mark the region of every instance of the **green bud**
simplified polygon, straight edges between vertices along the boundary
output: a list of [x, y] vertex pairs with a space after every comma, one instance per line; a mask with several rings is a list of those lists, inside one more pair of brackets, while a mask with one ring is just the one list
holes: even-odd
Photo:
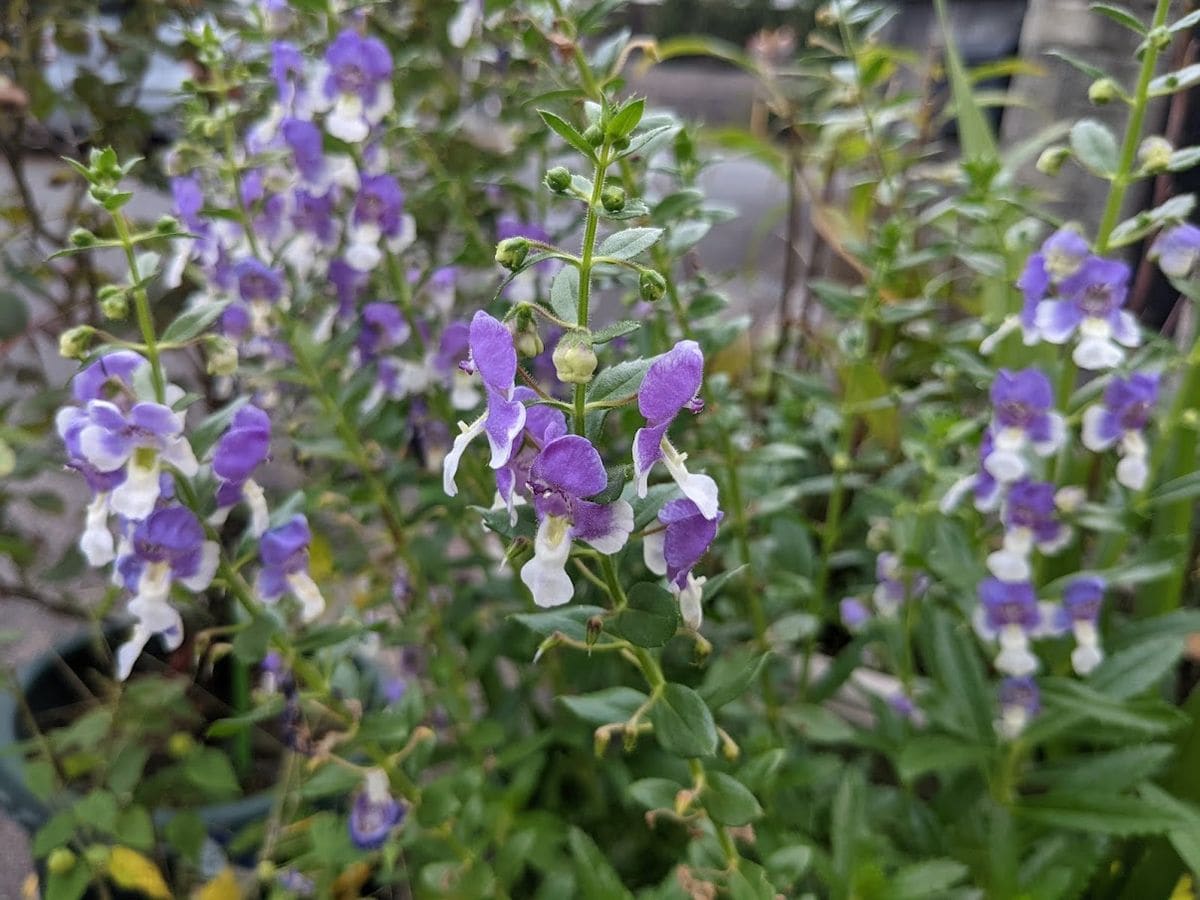
[[647, 302], [657, 302], [665, 295], [667, 286], [665, 278], [655, 270], [643, 269], [639, 276], [639, 287], [641, 299]]
[[1042, 174], [1050, 176], [1057, 175], [1061, 170], [1065, 162], [1070, 156], [1070, 149], [1065, 146], [1059, 145], [1046, 148], [1040, 155], [1036, 163], [1037, 170]]
[[537, 328], [536, 322], [530, 321], [527, 325], [514, 335], [514, 346], [519, 356], [530, 358], [540, 355], [544, 350], [544, 343]]
[[180, 230], [180, 222], [172, 216], [164, 215], [155, 223], [155, 231], [161, 235], [167, 235], [175, 233]]
[[60, 847], [53, 850], [47, 858], [47, 871], [52, 875], [65, 875], [73, 869], [77, 861], [77, 857], [73, 851], [65, 847]]
[[512, 237], [498, 242], [495, 254], [495, 261], [500, 265], [510, 270], [518, 270], [524, 262], [529, 250], [529, 241], [523, 237]]
[[216, 376], [231, 376], [237, 372], [239, 359], [237, 345], [229, 338], [219, 335], [210, 335], [205, 339], [206, 361], [206, 370], [209, 375]]
[[1161, 172], [1166, 170], [1170, 164], [1174, 149], [1170, 141], [1161, 136], [1153, 135], [1145, 139], [1141, 144], [1138, 151], [1138, 158], [1146, 172]]
[[1149, 44], [1159, 51], [1164, 50], [1170, 46], [1172, 39], [1172, 35], [1170, 29], [1165, 26], [1160, 26], [1151, 30], [1148, 34], [1146, 39]]
[[630, 137], [622, 135], [617, 137], [612, 140], [612, 145], [615, 150], [620, 151], [626, 150], [630, 145]]
[[262, 883], [270, 883], [274, 881], [277, 873], [277, 868], [272, 861], [265, 859], [258, 863], [255, 871], [257, 879]]
[[128, 298], [125, 292], [119, 288], [106, 294], [102, 288], [99, 297], [99, 303], [102, 313], [106, 319], [117, 321], [125, 319], [129, 312]]
[[617, 213], [624, 209], [626, 202], [626, 193], [622, 187], [615, 185], [611, 185], [604, 188], [601, 194], [601, 202], [605, 210], [611, 213]]
[[96, 331], [92, 326], [80, 325], [63, 332], [59, 340], [59, 354], [65, 358], [72, 359], [84, 359], [94, 339]]
[[174, 733], [168, 738], [167, 747], [168, 755], [177, 760], [182, 759], [189, 755], [196, 746], [195, 740], [190, 733], [180, 731]]
[[571, 185], [571, 173], [564, 167], [559, 166], [548, 170], [545, 177], [545, 183], [551, 190], [557, 193], [563, 193], [567, 191]]
[[90, 867], [95, 871], [103, 871], [107, 869], [111, 855], [111, 851], [109, 847], [99, 844], [94, 844], [87, 847], [84, 852], [84, 857]]
[[592, 124], [584, 131], [583, 136], [586, 142], [593, 147], [598, 147], [604, 142], [604, 133], [598, 125]]
[[1098, 79], [1091, 84], [1088, 91], [1088, 97], [1091, 102], [1098, 105], [1105, 105], [1120, 96], [1120, 89], [1114, 80], [1106, 77]]
[[72, 247], [79, 248], [84, 248], [94, 246], [98, 240], [92, 232], [84, 228], [76, 228], [70, 233], [69, 240]]
[[577, 384], [586, 384], [590, 382], [598, 364], [598, 360], [592, 347], [590, 334], [578, 332], [567, 332], [558, 342], [552, 357], [558, 379], [566, 383]]

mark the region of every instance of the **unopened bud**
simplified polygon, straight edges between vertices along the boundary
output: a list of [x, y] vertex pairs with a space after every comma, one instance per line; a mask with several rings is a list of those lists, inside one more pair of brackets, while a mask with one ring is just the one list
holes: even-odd
[[128, 315], [129, 309], [128, 297], [124, 288], [116, 285], [104, 285], [98, 292], [97, 298], [103, 315], [110, 320], [122, 320]]
[[1147, 42], [1155, 49], [1159, 51], [1163, 50], [1170, 46], [1172, 35], [1171, 30], [1165, 25], [1154, 28], [1147, 35]]
[[65, 358], [72, 359], [82, 359], [87, 353], [94, 339], [96, 332], [92, 326], [80, 325], [63, 332], [59, 340], [59, 354]]
[[501, 266], [514, 271], [520, 268], [528, 255], [529, 247], [529, 240], [523, 237], [512, 237], [498, 242], [495, 254], [495, 261]]
[[601, 196], [601, 202], [605, 210], [611, 213], [619, 212], [624, 209], [626, 202], [626, 193], [622, 187], [614, 185], [603, 188]]
[[611, 732], [608, 726], [601, 726], [596, 729], [594, 733], [594, 752], [597, 757], [602, 757], [606, 752], [611, 740]]
[[604, 134], [601, 128], [597, 125], [592, 124], [584, 131], [583, 136], [586, 142], [593, 147], [599, 147], [603, 142], [604, 138]]
[[111, 851], [109, 847], [99, 844], [94, 844], [87, 847], [84, 852], [84, 857], [90, 867], [96, 871], [102, 871], [107, 869], [111, 855]]
[[536, 357], [544, 351], [544, 345], [539, 333], [536, 321], [527, 307], [520, 308], [516, 315], [506, 321], [505, 324], [513, 338], [514, 346], [518, 354], [523, 357]]
[[1039, 156], [1035, 166], [1040, 173], [1051, 176], [1057, 175], [1061, 170], [1065, 162], [1070, 156], [1070, 149], [1065, 146], [1059, 145], [1046, 148]]
[[96, 237], [90, 230], [83, 228], [76, 228], [69, 234], [69, 241], [72, 247], [79, 248], [84, 248], [94, 246], [97, 241]]
[[667, 284], [665, 278], [655, 270], [643, 269], [639, 276], [639, 288], [641, 299], [647, 302], [654, 303], [661, 299], [666, 294]]
[[60, 847], [53, 850], [47, 858], [47, 871], [52, 875], [65, 875], [74, 868], [77, 858], [73, 851], [65, 847]]
[[168, 215], [163, 215], [155, 224], [155, 231], [161, 235], [168, 235], [176, 233], [180, 230], [180, 222], [172, 216]]
[[551, 190], [557, 193], [562, 193], [568, 190], [571, 185], [571, 173], [564, 167], [559, 166], [548, 170], [545, 177], [545, 183]]
[[1170, 164], [1174, 149], [1170, 141], [1161, 136], [1154, 135], [1146, 138], [1141, 144], [1138, 151], [1138, 158], [1145, 170], [1149, 172], [1161, 172], [1167, 169]]
[[574, 384], [586, 384], [590, 382], [598, 364], [598, 360], [591, 344], [590, 334], [581, 334], [577, 332], [568, 332], [559, 340], [552, 357], [558, 379], [564, 382]]
[[630, 145], [630, 140], [628, 136], [621, 135], [623, 136], [618, 136], [612, 139], [612, 145], [615, 150], [620, 151], [626, 150]]
[[1088, 98], [1093, 104], [1102, 105], [1109, 103], [1120, 96], [1120, 89], [1113, 79], [1105, 77], [1092, 82], [1088, 90]]
[[188, 732], [174, 732], [169, 738], [167, 744], [167, 752], [172, 758], [177, 760], [182, 759], [190, 754], [195, 747], [195, 740]]
[[219, 335], [211, 335], [205, 339], [206, 361], [206, 370], [209, 375], [216, 376], [230, 376], [236, 373], [239, 361], [237, 345], [229, 338]]
[[586, 623], [586, 642], [589, 647], [594, 646], [602, 631], [603, 627], [603, 619], [599, 616], [591, 616]]

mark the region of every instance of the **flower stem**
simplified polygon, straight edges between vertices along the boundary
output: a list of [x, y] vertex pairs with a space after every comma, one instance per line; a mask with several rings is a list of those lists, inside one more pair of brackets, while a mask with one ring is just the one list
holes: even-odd
[[[589, 327], [590, 309], [590, 285], [598, 222], [598, 209], [604, 184], [605, 175], [608, 165], [607, 144], [598, 148], [591, 195], [587, 210], [579, 264], [579, 292], [577, 314], [577, 327], [586, 331]], [[574, 429], [577, 434], [584, 435], [586, 427], [586, 384], [576, 384], [574, 391]]]
[[151, 367], [151, 375], [157, 403], [165, 403], [165, 381], [162, 369], [156, 331], [150, 309], [148, 296], [139, 273], [134, 246], [128, 224], [123, 214], [115, 210], [112, 214], [112, 220], [122, 245], [129, 269], [131, 281], [134, 285], [133, 293], [136, 319], [145, 347], [147, 359]]

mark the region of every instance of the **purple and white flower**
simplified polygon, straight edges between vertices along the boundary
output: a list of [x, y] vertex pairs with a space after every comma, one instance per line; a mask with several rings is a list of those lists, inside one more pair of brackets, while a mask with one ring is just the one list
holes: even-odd
[[251, 513], [251, 533], [257, 537], [264, 533], [268, 525], [269, 514], [263, 490], [251, 477], [255, 469], [266, 459], [269, 452], [271, 426], [268, 415], [256, 406], [246, 405], [236, 412], [227, 430], [217, 442], [212, 461], [212, 470], [218, 481], [216, 497], [217, 509], [209, 521], [214, 527], [222, 524], [230, 511], [238, 502], [245, 501]]
[[514, 398], [517, 357], [511, 332], [498, 320], [481, 310], [473, 317], [469, 332], [470, 357], [467, 365], [479, 374], [485, 387], [487, 410], [482, 416], [469, 425], [460, 422], [460, 432], [443, 462], [443, 486], [447, 495], [452, 497], [457, 494], [455, 475], [463, 453], [472, 439], [486, 432], [491, 450], [491, 467], [498, 470], [509, 462], [517, 438], [524, 427], [526, 419], [526, 406]]
[[404, 215], [404, 193], [396, 179], [389, 174], [363, 176], [355, 203], [344, 258], [348, 264], [358, 271], [367, 272], [378, 266], [384, 257], [379, 246], [381, 238], [388, 238], [390, 249], [397, 250], [411, 237], [412, 227], [410, 219]]
[[1077, 333], [1081, 337], [1071, 357], [1079, 367], [1088, 370], [1110, 369], [1118, 365], [1125, 359], [1125, 348], [1137, 347], [1141, 340], [1136, 319], [1124, 308], [1130, 275], [1130, 268], [1122, 262], [1089, 255], [1076, 271], [1058, 285], [1059, 300], [1045, 300], [1038, 304], [1035, 323], [1039, 335], [1050, 343], [1065, 344]]
[[1029, 648], [1031, 638], [1042, 635], [1046, 629], [1045, 614], [1038, 602], [1032, 584], [1025, 582], [1005, 582], [992, 577], [981, 581], [978, 590], [980, 603], [973, 618], [974, 628], [982, 639], [999, 642], [1000, 652], [993, 662], [996, 668], [1007, 675], [1018, 676], [1030, 675], [1038, 669], [1039, 661]]
[[1095, 576], [1081, 576], [1072, 580], [1065, 589], [1058, 624], [1062, 630], [1070, 630], [1074, 636], [1076, 645], [1071, 655], [1072, 665], [1076, 673], [1082, 676], [1088, 675], [1103, 661], [1104, 655], [1101, 647], [1098, 626], [1106, 585], [1105, 579]]
[[1152, 244], [1147, 254], [1150, 259], [1157, 262], [1162, 272], [1170, 278], [1177, 279], [1187, 278], [1193, 274], [1200, 259], [1200, 228], [1186, 223], [1161, 231]]
[[715, 518], [706, 518], [691, 499], [679, 498], [665, 503], [658, 513], [658, 519], [666, 528], [647, 535], [643, 542], [644, 561], [652, 573], [666, 575], [671, 590], [676, 594], [685, 626], [697, 631], [703, 621], [701, 603], [705, 578], [695, 577], [691, 571], [708, 549], [715, 537], [723, 514], [719, 512]]
[[352, 841], [360, 850], [375, 850], [383, 845], [394, 828], [401, 822], [406, 811], [402, 803], [392, 796], [387, 774], [382, 768], [372, 768], [365, 773], [363, 785], [353, 801], [348, 823], [349, 833]]
[[1095, 452], [1103, 452], [1116, 445], [1121, 458], [1116, 471], [1117, 481], [1132, 490], [1144, 489], [1148, 476], [1148, 449], [1144, 434], [1151, 413], [1158, 400], [1159, 378], [1157, 374], [1136, 373], [1127, 378], [1115, 377], [1107, 386], [1101, 403], [1091, 406], [1084, 412], [1081, 438], [1085, 447]]
[[1040, 711], [1040, 692], [1035, 680], [1031, 676], [1006, 677], [1001, 681], [998, 692], [1000, 709], [1000, 715], [995, 726], [998, 734], [1006, 739], [1011, 740], [1019, 736]]
[[1061, 228], [1044, 241], [1039, 251], [1029, 257], [1017, 284], [1023, 295], [1023, 305], [1019, 316], [1008, 316], [998, 329], [980, 344], [980, 353], [990, 355], [1002, 339], [1019, 327], [1023, 334], [1024, 343], [1028, 346], [1038, 343], [1040, 338], [1036, 323], [1037, 309], [1041, 303], [1062, 280], [1075, 273], [1089, 253], [1088, 243], [1079, 233], [1069, 228]]
[[623, 548], [634, 527], [633, 507], [621, 499], [606, 505], [584, 499], [601, 493], [607, 485], [607, 475], [598, 452], [585, 437], [565, 434], [546, 443], [530, 465], [529, 485], [539, 523], [534, 545], [534, 556], [522, 567], [520, 575], [538, 606], [551, 607], [567, 603], [573, 595], [573, 583], [565, 571], [573, 540], [582, 540], [608, 556]]
[[1034, 547], [1044, 554], [1051, 555], [1065, 547], [1071, 536], [1071, 531], [1058, 520], [1055, 488], [1053, 484], [1022, 479], [1010, 485], [1003, 504], [1001, 517], [1006, 529], [1001, 549], [989, 555], [987, 565], [992, 574], [1002, 582], [1027, 582], [1032, 576], [1031, 554]]
[[872, 595], [872, 601], [877, 612], [886, 618], [895, 617], [901, 607], [906, 601], [920, 598], [929, 589], [930, 582], [928, 575], [922, 572], [906, 572], [901, 565], [899, 557], [890, 551], [878, 554], [876, 561], [876, 586]]
[[696, 341], [686, 340], [676, 344], [674, 348], [658, 357], [650, 366], [638, 391], [638, 407], [648, 423], [635, 434], [633, 450], [634, 473], [639, 498], [647, 495], [650, 470], [661, 460], [686, 497], [694, 502], [702, 515], [709, 520], [717, 517], [719, 501], [717, 484], [706, 474], [692, 474], [685, 466], [687, 455], [676, 451], [667, 438], [667, 431], [679, 413], [686, 408], [694, 411], [701, 408], [697, 395], [703, 380], [703, 355]]
[[364, 36], [351, 29], [345, 29], [330, 43], [325, 55], [326, 73], [323, 89], [323, 107], [329, 109], [324, 126], [330, 134], [348, 143], [362, 143], [368, 136], [372, 127], [378, 124], [393, 107], [393, 95], [391, 81], [393, 61], [385, 45], [378, 38]]
[[1028, 445], [1037, 456], [1045, 457], [1057, 451], [1067, 437], [1065, 423], [1060, 414], [1053, 411], [1053, 392], [1049, 380], [1037, 369], [1031, 368], [1017, 371], [1000, 369], [991, 387], [990, 398], [994, 408], [990, 432], [992, 446], [982, 461], [984, 470], [1004, 486], [1025, 476], [1029, 470], [1023, 451]]
[[117, 678], [125, 680], [151, 636], [159, 634], [168, 650], [175, 650], [183, 640], [183, 629], [179, 612], [167, 601], [171, 585], [176, 583], [193, 592], [204, 591], [211, 582], [219, 562], [219, 549], [216, 543], [206, 540], [203, 526], [191, 511], [182, 506], [168, 506], [152, 513], [135, 527], [123, 554], [117, 561], [117, 574], [124, 585], [135, 594], [127, 608], [137, 619], [130, 637], [117, 650]]
[[263, 564], [256, 581], [256, 592], [262, 601], [274, 604], [286, 594], [290, 594], [301, 604], [301, 621], [309, 622], [317, 618], [325, 609], [325, 601], [318, 587], [309, 574], [309, 546], [311, 542], [311, 533], [305, 516], [297, 514], [284, 524], [266, 531], [260, 539], [260, 556]]
[[[527, 491], [532, 463], [541, 449], [554, 439], [564, 436], [568, 431], [565, 418], [561, 410], [544, 404], [526, 406], [526, 418], [523, 429], [514, 442], [508, 461], [500, 468], [495, 470], [498, 503], [508, 510], [511, 525], [515, 525], [517, 520], [516, 506], [525, 501], [518, 492]], [[513, 399], [526, 405], [537, 399], [536, 393], [529, 388], [521, 386], [515, 389]]]

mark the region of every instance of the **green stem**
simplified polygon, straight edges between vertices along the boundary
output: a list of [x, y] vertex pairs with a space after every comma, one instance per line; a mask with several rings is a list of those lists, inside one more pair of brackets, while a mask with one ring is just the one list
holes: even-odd
[[122, 245], [130, 273], [131, 281], [135, 286], [133, 290], [136, 320], [145, 346], [147, 359], [151, 367], [151, 376], [157, 402], [165, 403], [165, 381], [162, 370], [157, 337], [150, 309], [148, 297], [138, 271], [137, 261], [129, 226], [123, 214], [116, 210], [112, 214], [112, 220]]
[[[589, 327], [590, 311], [590, 285], [598, 222], [598, 212], [608, 161], [607, 155], [608, 149], [606, 144], [597, 149], [597, 160], [594, 172], [593, 186], [587, 209], [579, 266], [579, 293], [577, 315], [577, 327], [586, 331]], [[577, 434], [584, 435], [586, 427], [586, 384], [576, 384], [574, 391], [574, 429]]]

